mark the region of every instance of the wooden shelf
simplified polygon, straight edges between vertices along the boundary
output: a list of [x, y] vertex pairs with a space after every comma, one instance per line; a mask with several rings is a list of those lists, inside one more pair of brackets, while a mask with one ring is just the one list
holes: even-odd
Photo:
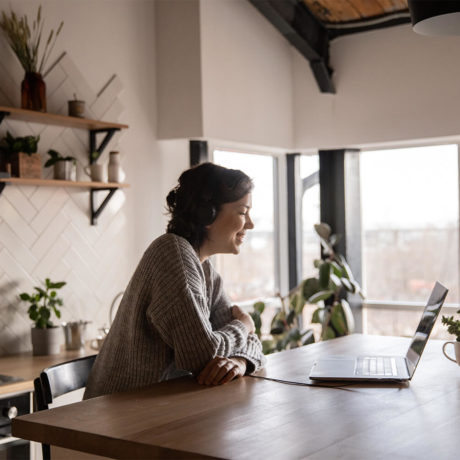
[[10, 107], [0, 106], [0, 112], [5, 112], [9, 114], [8, 117], [13, 120], [17, 120], [29, 122], [38, 123], [61, 126], [81, 129], [96, 130], [108, 130], [113, 129], [118, 130], [128, 128], [128, 125], [107, 122], [89, 119], [68, 116], [23, 109]]
[[79, 182], [73, 181], [60, 180], [44, 179], [38, 179], [16, 178], [10, 177], [12, 178], [0, 178], [0, 183], [8, 183], [20, 185], [37, 186], [50, 186], [69, 187], [73, 187], [91, 189], [123, 188], [129, 187], [129, 184], [121, 183], [110, 183], [100, 182], [80, 181]]

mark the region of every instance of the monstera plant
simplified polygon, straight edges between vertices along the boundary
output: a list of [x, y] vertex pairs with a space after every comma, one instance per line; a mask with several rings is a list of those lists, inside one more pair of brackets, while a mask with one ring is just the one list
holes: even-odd
[[262, 341], [264, 354], [267, 354], [308, 344], [315, 341], [312, 329], [302, 327], [302, 315], [304, 307], [308, 304], [317, 304], [311, 322], [322, 324], [321, 339], [325, 340], [349, 334], [354, 331], [354, 321], [352, 311], [345, 297], [347, 292], [358, 294], [365, 298], [360, 286], [354, 278], [350, 268], [343, 256], [335, 251], [334, 246], [339, 242], [339, 236], [332, 234], [329, 224], [321, 223], [313, 226], [320, 239], [323, 258], [314, 261], [314, 265], [318, 270], [318, 275], [304, 280], [284, 297], [278, 294], [281, 302], [281, 307], [272, 318], [269, 338], [262, 337], [261, 329], [262, 321], [261, 316], [266, 307], [265, 302], [256, 302], [253, 307], [252, 317], [256, 327], [256, 333]]

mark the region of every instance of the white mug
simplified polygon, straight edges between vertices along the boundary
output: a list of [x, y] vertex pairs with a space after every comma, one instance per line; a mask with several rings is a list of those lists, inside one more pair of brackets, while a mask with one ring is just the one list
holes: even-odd
[[[444, 344], [442, 348], [443, 354], [450, 360], [457, 363], [460, 367], [460, 342], [456, 341], [454, 342], [450, 341], [445, 343]], [[455, 355], [456, 359], [454, 359], [447, 354], [445, 350], [445, 349], [448, 344], [452, 344], [454, 347]]]
[[97, 182], [106, 182], [105, 173], [105, 169], [104, 165], [94, 163], [84, 168], [84, 172], [90, 177], [92, 181]]
[[105, 337], [98, 336], [96, 339], [91, 340], [90, 345], [91, 348], [98, 351], [101, 349], [105, 339]]

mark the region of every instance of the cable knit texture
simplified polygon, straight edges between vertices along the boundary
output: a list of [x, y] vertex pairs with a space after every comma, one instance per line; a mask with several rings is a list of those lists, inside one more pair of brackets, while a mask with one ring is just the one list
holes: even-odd
[[253, 334], [249, 334], [243, 323], [233, 318], [231, 312], [231, 304], [223, 290], [221, 279], [208, 260], [201, 264], [195, 251], [187, 240], [173, 234], [165, 234], [155, 240], [145, 252], [124, 294], [115, 319], [94, 364], [87, 386], [84, 397], [86, 399], [105, 394], [133, 389], [190, 373], [197, 375], [214, 356], [243, 357], [248, 361], [247, 373], [251, 373], [263, 366], [265, 361], [259, 339]]

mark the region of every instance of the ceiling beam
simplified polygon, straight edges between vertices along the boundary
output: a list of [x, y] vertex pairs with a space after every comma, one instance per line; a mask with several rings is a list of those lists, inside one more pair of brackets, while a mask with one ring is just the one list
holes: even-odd
[[311, 68], [321, 92], [326, 93], [335, 93], [335, 88], [332, 81], [332, 70], [329, 65], [329, 38], [327, 29], [318, 21], [308, 9], [304, 3], [297, 0], [249, 0], [249, 2], [255, 6], [278, 30], [309, 62]]

